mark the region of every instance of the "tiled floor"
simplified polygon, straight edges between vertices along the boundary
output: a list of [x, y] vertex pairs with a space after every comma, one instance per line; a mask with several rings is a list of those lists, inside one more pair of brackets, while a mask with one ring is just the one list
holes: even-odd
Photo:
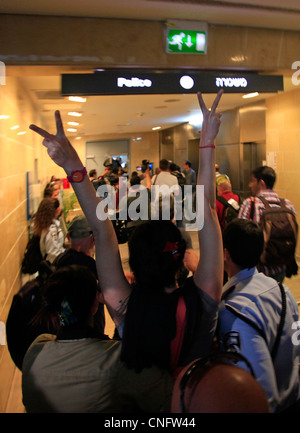
[[[24, 408], [22, 404], [21, 385], [21, 373], [17, 368], [15, 374], [15, 375], [10, 394], [8, 404], [6, 409], [6, 413], [24, 413]], [[299, 312], [300, 310], [300, 273], [296, 276], [295, 276], [290, 279], [285, 279], [284, 283], [290, 288], [295, 298], [299, 303]], [[122, 259], [124, 270], [129, 270], [128, 257], [128, 253], [127, 244], [123, 244], [119, 246]], [[106, 334], [112, 337], [115, 328], [113, 323], [106, 311]], [[192, 238], [193, 246], [195, 250], [199, 255], [197, 236], [197, 232], [190, 232]], [[298, 264], [300, 269], [300, 261]]]

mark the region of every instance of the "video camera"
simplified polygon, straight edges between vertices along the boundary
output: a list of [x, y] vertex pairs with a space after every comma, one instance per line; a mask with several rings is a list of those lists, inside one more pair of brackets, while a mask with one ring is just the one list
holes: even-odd
[[108, 158], [104, 161], [103, 165], [107, 168], [117, 169], [117, 168], [121, 167], [121, 164], [119, 159], [111, 158], [112, 157]]
[[149, 168], [151, 171], [153, 167], [153, 163], [149, 163], [151, 162], [148, 160], [143, 160], [141, 166], [137, 168], [138, 171], [142, 171], [142, 173], [146, 173], [144, 172]]

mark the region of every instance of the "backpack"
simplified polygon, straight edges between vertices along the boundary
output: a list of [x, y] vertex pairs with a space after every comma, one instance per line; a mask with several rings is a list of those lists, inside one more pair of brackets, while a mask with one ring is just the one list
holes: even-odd
[[[298, 226], [295, 215], [291, 210], [287, 208], [284, 199], [280, 199], [280, 207], [271, 207], [270, 203], [278, 205], [278, 202], [268, 202], [264, 197], [260, 196], [258, 197], [266, 207], [261, 217], [259, 224], [263, 231], [265, 243], [263, 252], [260, 258], [262, 264], [273, 266], [274, 265], [285, 265], [288, 267], [294, 266], [295, 258], [295, 252], [297, 240]], [[252, 206], [254, 209], [254, 202], [252, 199]]]
[[54, 267], [50, 265], [47, 261], [41, 261], [39, 268], [39, 275], [36, 279], [28, 281], [14, 296], [11, 304], [6, 323], [6, 334], [7, 346], [11, 357], [16, 366], [21, 370], [23, 359], [28, 348], [37, 336], [45, 332], [49, 332], [45, 326], [35, 326], [31, 324], [31, 321], [41, 306], [42, 301], [41, 294], [42, 287], [54, 270]]
[[171, 173], [171, 174], [175, 176], [177, 178], [179, 186], [182, 187], [186, 184], [186, 181], [185, 176], [179, 171], [177, 170]]
[[238, 202], [232, 198], [227, 201], [224, 197], [220, 196], [216, 196], [217, 200], [223, 204], [224, 206], [221, 222], [224, 226], [223, 228], [228, 224], [234, 219], [238, 217], [240, 206], [240, 199], [239, 202]]
[[21, 269], [23, 274], [33, 274], [37, 272], [40, 264], [43, 258], [40, 249], [40, 236], [37, 235], [33, 235], [31, 239], [29, 240], [25, 250], [24, 256], [22, 262]]

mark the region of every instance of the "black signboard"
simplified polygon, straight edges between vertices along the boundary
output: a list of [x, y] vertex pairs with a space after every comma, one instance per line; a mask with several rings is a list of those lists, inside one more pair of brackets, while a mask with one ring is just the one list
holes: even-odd
[[177, 71], [133, 70], [125, 70], [96, 72], [88, 74], [62, 74], [61, 96], [100, 95], [176, 94], [201, 92], [206, 93], [216, 93], [222, 88], [227, 93], [275, 92], [283, 90], [283, 77], [278, 75], [265, 75], [252, 72], [193, 71], [183, 70]]

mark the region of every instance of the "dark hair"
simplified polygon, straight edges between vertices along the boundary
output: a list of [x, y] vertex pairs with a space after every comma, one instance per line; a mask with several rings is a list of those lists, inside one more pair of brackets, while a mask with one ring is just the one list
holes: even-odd
[[96, 169], [91, 169], [89, 172], [89, 177], [90, 177], [94, 176], [97, 172]]
[[130, 184], [131, 186], [138, 185], [140, 184], [141, 180], [140, 176], [136, 175], [132, 175], [130, 179]]
[[131, 293], [128, 303], [122, 339], [121, 361], [129, 368], [134, 368], [138, 373], [144, 368], [150, 368], [153, 364], [165, 369], [171, 369], [171, 342], [176, 334], [176, 312], [179, 295], [183, 293], [180, 289], [167, 293], [164, 289], [175, 284], [177, 277], [179, 285], [180, 271], [186, 246], [178, 228], [171, 221], [156, 221], [152, 220], [141, 224], [135, 228], [129, 240], [129, 264], [134, 273], [136, 282]]
[[263, 250], [264, 242], [263, 232], [257, 224], [250, 220], [236, 218], [225, 227], [223, 234], [223, 244], [230, 254], [231, 258], [234, 263], [242, 268], [251, 268], [257, 265]]
[[160, 160], [159, 164], [159, 168], [164, 171], [165, 171], [169, 169], [169, 161], [167, 159], [163, 159], [161, 160]]
[[191, 165], [191, 161], [187, 160], [185, 160], [185, 164], [187, 164], [190, 168], [192, 164]]
[[68, 326], [76, 323], [80, 325], [86, 325], [87, 320], [96, 296], [97, 289], [98, 289], [96, 276], [86, 267], [75, 265], [71, 265], [66, 267], [58, 269], [49, 277], [44, 286], [42, 291], [43, 305], [31, 323], [35, 325], [45, 325], [50, 332], [57, 334], [62, 326]]
[[178, 228], [170, 221], [157, 221], [153, 220], [148, 222], [143, 223], [136, 227], [130, 238], [128, 243], [129, 251], [129, 263], [131, 268], [134, 273], [137, 285], [139, 290], [150, 291], [150, 293], [157, 292], [162, 292], [164, 288], [170, 286], [175, 283], [176, 273], [180, 268], [186, 247], [185, 243]]
[[46, 186], [43, 193], [43, 198], [51, 198], [54, 191], [54, 188], [50, 186]]
[[276, 179], [276, 174], [273, 168], [268, 166], [261, 166], [253, 170], [251, 174], [257, 179], [259, 180], [263, 180], [265, 182], [267, 189], [273, 189]]
[[175, 171], [179, 171], [179, 172], [181, 171], [179, 166], [177, 164], [173, 163], [170, 164], [170, 169], [173, 173]]

